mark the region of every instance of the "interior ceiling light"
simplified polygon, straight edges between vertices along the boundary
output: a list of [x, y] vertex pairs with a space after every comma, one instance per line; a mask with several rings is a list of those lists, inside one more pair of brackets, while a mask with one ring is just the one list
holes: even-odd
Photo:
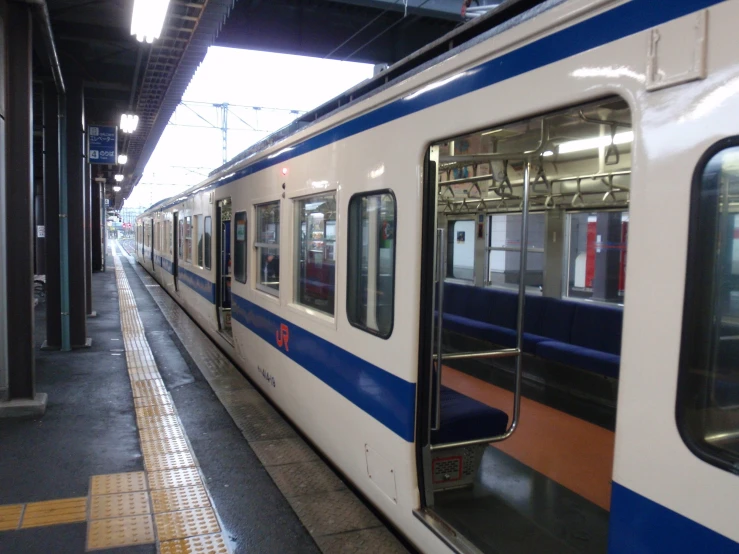
[[113, 189], [114, 192], [119, 192], [121, 191], [121, 187], [119, 186], [114, 186]]
[[127, 155], [123, 154], [120, 154], [117, 159], [119, 165], [124, 165], [127, 163], [128, 159]]
[[131, 34], [136, 36], [137, 40], [140, 42], [154, 43], [152, 42], [160, 37], [166, 16], [169, 4], [169, 0], [135, 0], [131, 25]]
[[114, 178], [116, 182], [120, 182], [123, 180], [124, 176], [121, 174], [116, 174], [114, 177]]
[[122, 131], [129, 134], [134, 132], [138, 125], [139, 120], [139, 116], [135, 115], [127, 114], [122, 114], [121, 117], [120, 126]]
[[564, 154], [592, 149], [608, 146], [612, 143], [617, 145], [622, 144], [631, 143], [634, 137], [633, 130], [616, 134], [612, 141], [611, 136], [607, 135], [586, 139], [571, 141], [560, 144], [558, 148], [559, 154]]

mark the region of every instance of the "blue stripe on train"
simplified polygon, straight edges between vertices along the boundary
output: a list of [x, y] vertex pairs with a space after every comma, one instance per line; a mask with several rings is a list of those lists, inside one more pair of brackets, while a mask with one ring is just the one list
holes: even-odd
[[699, 553], [722, 554], [739, 554], [739, 544], [724, 536], [625, 487], [614, 482], [612, 492], [609, 537], [609, 554], [694, 554]]
[[[178, 281], [187, 286], [214, 305], [216, 296], [215, 289], [215, 284], [204, 278], [178, 265]], [[160, 265], [160, 267], [172, 275], [174, 266], [172, 261], [157, 255], [155, 258], [155, 265]]]
[[[470, 69], [446, 84], [417, 95], [413, 95], [394, 101], [327, 130], [296, 145], [289, 151], [257, 161], [215, 182], [203, 190], [212, 190], [236, 180], [338, 141], [458, 97], [498, 83], [678, 18], [719, 3], [723, 0], [631, 0], [631, 1], [531, 43]], [[156, 209], [165, 209], [180, 202], [176, 201]]]
[[[232, 318], [253, 332], [274, 348], [278, 350], [405, 440], [412, 442], [414, 438], [416, 384], [404, 380], [376, 366], [243, 298], [232, 294]], [[284, 325], [287, 329], [287, 343], [283, 339]]]

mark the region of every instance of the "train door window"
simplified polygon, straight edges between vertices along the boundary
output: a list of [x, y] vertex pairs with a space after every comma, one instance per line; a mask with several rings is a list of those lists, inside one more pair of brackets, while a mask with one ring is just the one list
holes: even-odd
[[192, 217], [188, 215], [185, 219], [185, 237], [184, 241], [185, 257], [186, 262], [192, 263]]
[[330, 315], [334, 315], [336, 260], [336, 194], [332, 193], [300, 199], [296, 203], [297, 243], [296, 270], [296, 301], [301, 304]]
[[245, 211], [235, 213], [235, 237], [234, 260], [234, 275], [236, 280], [242, 283], [246, 283], [247, 277], [246, 263], [247, 253], [247, 215]]
[[178, 233], [178, 260], [180, 261], [184, 260], [184, 240], [185, 218], [180, 218], [178, 225], [179, 226]]
[[279, 292], [280, 269], [280, 252], [279, 248], [280, 236], [280, 202], [278, 201], [256, 206], [257, 228], [257, 235], [255, 241], [255, 246], [257, 257], [257, 288], [275, 295]]
[[173, 254], [173, 224], [171, 220], [166, 222], [166, 224], [168, 232], [168, 250], [171, 257]]
[[194, 220], [195, 230], [195, 234], [197, 238], [197, 265], [202, 268], [204, 259], [204, 252], [203, 235], [204, 231], [202, 223], [202, 215], [196, 215]]
[[204, 258], [205, 268], [209, 270], [211, 269], [211, 262], [212, 256], [211, 252], [212, 244], [212, 220], [211, 216], [205, 217], [204, 242]]
[[393, 328], [394, 304], [396, 203], [394, 195], [390, 191], [352, 196], [349, 206], [347, 316], [350, 323], [354, 326], [384, 338], [389, 337]]
[[565, 255], [566, 259], [564, 270], [566, 287], [565, 294], [571, 298], [583, 298], [614, 303], [623, 303], [625, 286], [626, 250], [629, 220], [628, 212], [622, 210], [600, 211], [571, 213], [567, 215], [566, 230], [568, 238]]
[[[522, 217], [519, 212], [509, 214], [492, 214], [488, 216], [487, 263], [486, 285], [495, 287], [512, 288], [518, 289], [519, 283], [520, 252], [521, 244], [521, 221]], [[545, 264], [544, 250], [545, 236], [545, 216], [543, 212], [529, 214], [528, 225], [528, 239], [526, 247], [526, 260], [527, 264], [525, 282], [528, 292], [540, 291], [543, 285]]]
[[693, 184], [689, 238], [682, 341], [677, 407], [677, 421], [682, 437], [693, 452], [706, 461], [735, 474], [739, 463], [739, 138], [726, 142], [710, 151], [697, 171]]

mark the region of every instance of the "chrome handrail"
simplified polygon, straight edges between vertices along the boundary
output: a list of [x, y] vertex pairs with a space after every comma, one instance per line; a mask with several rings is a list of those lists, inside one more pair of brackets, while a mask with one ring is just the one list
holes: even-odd
[[432, 357], [432, 366], [436, 374], [436, 380], [434, 389], [435, 409], [431, 430], [439, 430], [441, 423], [441, 404], [440, 399], [441, 393], [442, 365], [439, 360], [443, 359], [442, 352], [443, 308], [444, 285], [446, 265], [446, 253], [445, 234], [443, 228], [437, 228], [437, 258], [436, 262], [437, 274], [437, 280], [436, 284], [437, 290], [436, 296], [438, 304], [436, 327], [435, 326], [436, 340], [436, 352]]
[[[521, 230], [521, 253], [519, 269], [519, 289], [517, 323], [516, 329], [517, 337], [515, 349], [507, 349], [507, 356], [516, 356], [513, 416], [510, 426], [503, 434], [491, 437], [433, 445], [429, 445], [431, 452], [436, 451], [501, 441], [506, 439], [514, 433], [518, 425], [520, 418], [521, 388], [522, 376], [522, 362], [523, 332], [525, 301], [525, 277], [527, 265], [526, 260], [526, 246], [528, 242], [528, 213], [531, 162], [527, 162], [524, 167], [523, 200]], [[440, 397], [437, 395], [437, 414], [440, 414]], [[492, 352], [484, 352], [476, 357], [495, 357], [484, 355]], [[463, 353], [467, 359], [473, 358], [472, 353]], [[447, 358], [439, 353], [437, 359], [455, 359]], [[439, 372], [442, 366], [438, 362]], [[443, 313], [440, 308], [439, 314]], [[501, 350], [497, 352], [505, 352]]]
[[[442, 354], [440, 359], [443, 361], [448, 360], [494, 358], [499, 358], [514, 357], [521, 353], [521, 350], [517, 348], [512, 348], [508, 349], [503, 349], [487, 351], [459, 352]], [[438, 354], [434, 354], [433, 359], [438, 361]]]

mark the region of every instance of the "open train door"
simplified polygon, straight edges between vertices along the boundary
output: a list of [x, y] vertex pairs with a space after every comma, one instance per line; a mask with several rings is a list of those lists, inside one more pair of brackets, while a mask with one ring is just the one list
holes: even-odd
[[231, 321], [231, 289], [232, 267], [232, 211], [231, 198], [218, 201], [217, 205], [216, 222], [217, 250], [219, 257], [216, 266], [217, 271], [216, 288], [216, 302], [219, 330], [227, 340], [231, 341], [233, 336]]

